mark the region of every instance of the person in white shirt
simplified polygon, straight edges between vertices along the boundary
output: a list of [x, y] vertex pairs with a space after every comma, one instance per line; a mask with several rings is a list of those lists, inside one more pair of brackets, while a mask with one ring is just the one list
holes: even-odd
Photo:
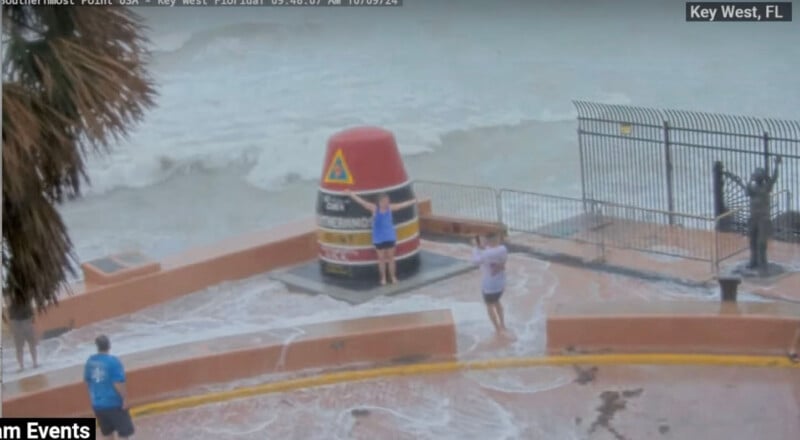
[[482, 277], [481, 287], [483, 297], [490, 319], [498, 334], [507, 334], [504, 318], [504, 312], [500, 300], [505, 289], [506, 281], [505, 267], [508, 255], [508, 249], [503, 245], [499, 234], [494, 233], [484, 237], [477, 236], [473, 240], [473, 252], [472, 261], [480, 266]]

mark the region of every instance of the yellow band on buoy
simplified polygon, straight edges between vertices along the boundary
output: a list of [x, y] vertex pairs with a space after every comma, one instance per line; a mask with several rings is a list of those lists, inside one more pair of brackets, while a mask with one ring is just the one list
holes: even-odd
[[[359, 231], [355, 232], [349, 231], [338, 231], [323, 229], [318, 231], [318, 241], [323, 244], [337, 246], [360, 247], [373, 247], [371, 231]], [[419, 221], [415, 219], [403, 224], [395, 226], [397, 237], [397, 243], [402, 242], [419, 234]]]

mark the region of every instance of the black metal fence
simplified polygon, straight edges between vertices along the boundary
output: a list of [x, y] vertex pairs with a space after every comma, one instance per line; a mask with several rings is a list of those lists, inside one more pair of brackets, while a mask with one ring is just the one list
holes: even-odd
[[[709, 262], [715, 271], [719, 263], [747, 249], [746, 240], [739, 234], [709, 234], [720, 220], [735, 215], [733, 211], [719, 218], [698, 216], [598, 201], [544, 194], [534, 192], [441, 182], [417, 180], [413, 187], [418, 198], [431, 198], [435, 214], [503, 224], [512, 232], [524, 233], [515, 237], [516, 244], [524, 244], [527, 236], [544, 238], [598, 246], [598, 258], [605, 258], [605, 248], [615, 248]], [[671, 214], [679, 226], [666, 224], [662, 219]], [[775, 193], [774, 199], [780, 199], [785, 193]], [[541, 243], [535, 240], [533, 246], [550, 246]]]
[[[575, 101], [578, 114], [578, 133], [583, 199], [706, 217], [716, 216], [712, 173], [715, 161], [721, 161], [726, 170], [747, 179], [755, 168], [762, 167], [771, 172], [774, 158], [781, 156], [783, 160], [775, 191], [787, 190], [796, 198], [800, 189], [800, 122], [694, 112], [656, 109]], [[675, 215], [665, 215], [659, 221], [681, 224]]]

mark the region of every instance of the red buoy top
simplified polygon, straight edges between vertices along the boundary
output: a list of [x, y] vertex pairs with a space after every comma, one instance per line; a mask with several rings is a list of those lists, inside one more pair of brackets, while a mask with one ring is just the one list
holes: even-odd
[[358, 127], [342, 131], [334, 135], [329, 139], [322, 172], [321, 183], [321, 188], [333, 191], [343, 191], [347, 189], [355, 191], [363, 191], [380, 190], [400, 185], [406, 183], [408, 179], [394, 136], [390, 131], [376, 127]]

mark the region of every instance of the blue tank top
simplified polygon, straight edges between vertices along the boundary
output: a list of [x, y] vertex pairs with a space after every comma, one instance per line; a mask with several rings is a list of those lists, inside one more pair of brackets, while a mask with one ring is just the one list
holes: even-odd
[[373, 244], [396, 241], [396, 232], [394, 228], [392, 211], [389, 209], [381, 213], [380, 208], [377, 208], [373, 218], [372, 236], [373, 240]]

